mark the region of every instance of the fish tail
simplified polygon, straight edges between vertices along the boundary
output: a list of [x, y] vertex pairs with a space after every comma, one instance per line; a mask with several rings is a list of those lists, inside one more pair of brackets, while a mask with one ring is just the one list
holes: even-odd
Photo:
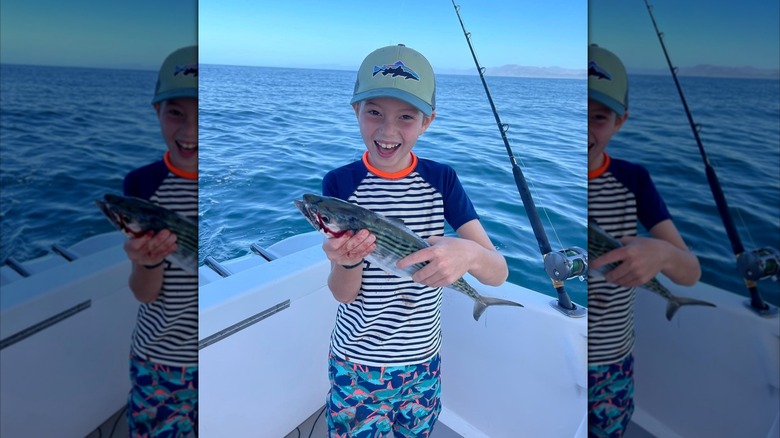
[[503, 299], [481, 296], [480, 298], [475, 300], [473, 315], [475, 321], [478, 321], [481, 316], [487, 308], [487, 307], [495, 305], [508, 305], [515, 306], [524, 307], [523, 305], [515, 302]]
[[666, 316], [667, 320], [671, 321], [671, 320], [679, 308], [684, 305], [701, 305], [713, 307], [718, 307], [714, 304], [706, 301], [690, 298], [684, 297], [674, 297], [668, 300], [666, 312]]

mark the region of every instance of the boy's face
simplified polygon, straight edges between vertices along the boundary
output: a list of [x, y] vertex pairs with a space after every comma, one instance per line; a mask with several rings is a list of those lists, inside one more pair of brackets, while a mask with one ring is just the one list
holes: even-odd
[[428, 127], [435, 117], [435, 112], [429, 117], [425, 117], [421, 111], [407, 103], [398, 99], [390, 98], [372, 98], [353, 105], [359, 123], [361, 135], [369, 153], [369, 162], [380, 170], [390, 173], [401, 171], [411, 164], [410, 152], [419, 137]]
[[163, 101], [154, 105], [160, 123], [162, 135], [170, 152], [170, 158], [173, 165], [186, 172], [197, 172], [198, 166], [198, 100], [194, 98], [179, 98]]
[[622, 117], [618, 117], [616, 113], [608, 107], [594, 100], [588, 99], [588, 170], [591, 171], [599, 168], [604, 162], [603, 154], [613, 135], [619, 131], [628, 116], [628, 111]]

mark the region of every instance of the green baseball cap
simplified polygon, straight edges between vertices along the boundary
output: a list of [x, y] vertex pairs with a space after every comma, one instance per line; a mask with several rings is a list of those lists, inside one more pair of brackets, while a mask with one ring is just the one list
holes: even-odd
[[374, 51], [365, 58], [359, 69], [353, 95], [350, 105], [370, 98], [387, 97], [399, 99], [417, 108], [427, 116], [431, 116], [435, 106], [435, 79], [433, 70], [427, 59], [420, 53], [402, 44], [380, 48]]
[[152, 103], [155, 104], [165, 100], [188, 97], [189, 98], [198, 98], [198, 50], [197, 46], [190, 46], [175, 50], [164, 61], [159, 71], [158, 78]]
[[625, 67], [617, 56], [611, 52], [594, 44], [590, 44], [588, 52], [588, 98], [604, 104], [616, 113], [621, 118], [624, 114], [628, 107], [628, 79]]

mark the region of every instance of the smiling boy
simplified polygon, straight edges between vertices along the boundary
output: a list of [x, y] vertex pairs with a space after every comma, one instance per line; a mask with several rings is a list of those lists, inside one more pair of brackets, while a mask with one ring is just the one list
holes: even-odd
[[[589, 437], [621, 437], [634, 411], [633, 396], [633, 306], [635, 290], [660, 272], [677, 284], [691, 285], [699, 281], [700, 269], [697, 257], [688, 250], [647, 170], [642, 166], [610, 157], [605, 151], [612, 137], [621, 129], [628, 118], [628, 78], [623, 63], [612, 53], [595, 45], [589, 45], [588, 90], [588, 216], [625, 245], [591, 261], [592, 270], [618, 261], [620, 265], [606, 274], [604, 280], [589, 278], [588, 291], [588, 311]], [[637, 220], [649, 231], [651, 237], [637, 237]]]
[[[133, 336], [130, 357], [130, 374], [132, 387], [128, 400], [127, 419], [131, 437], [179, 437], [194, 434], [197, 426], [197, 356], [198, 278], [165, 259], [176, 249], [176, 236], [166, 229], [156, 234], [127, 239], [124, 248], [133, 265], [128, 285], [141, 303]], [[197, 221], [198, 119], [197, 80], [198, 66], [196, 45], [173, 51], [161, 65], [152, 103], [159, 120], [162, 136], [168, 149], [161, 160], [129, 172], [124, 181], [124, 195], [142, 198]]]
[[[400, 279], [363, 259], [376, 248], [376, 237], [366, 230], [324, 241], [323, 248], [332, 265], [327, 285], [340, 303], [331, 340], [329, 367], [331, 386], [327, 399], [329, 436], [376, 436], [394, 433], [401, 436], [428, 437], [440, 411], [440, 312], [442, 288], [469, 272], [484, 284], [501, 285], [509, 274], [503, 255], [496, 251], [479, 221], [474, 208], [451, 167], [418, 157], [412, 151], [418, 139], [429, 127], [435, 118], [435, 80], [432, 67], [420, 53], [402, 45], [380, 48], [368, 55], [360, 67], [351, 103], [355, 112], [366, 151], [360, 160], [329, 172], [323, 179], [323, 195], [340, 198], [400, 221], [433, 245], [399, 260], [398, 267], [402, 269], [413, 264], [429, 262], [410, 279]], [[445, 220], [456, 231], [458, 237], [443, 237]]]

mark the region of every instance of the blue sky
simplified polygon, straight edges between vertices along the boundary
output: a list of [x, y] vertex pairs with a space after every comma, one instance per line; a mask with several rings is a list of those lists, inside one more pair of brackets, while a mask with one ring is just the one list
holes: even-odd
[[[424, 53], [438, 70], [474, 68], [469, 52], [450, 0], [421, 1], [405, 0], [371, 3], [353, 0], [330, 2], [297, 0], [265, 1], [241, 0], [187, 0], [118, 2], [101, 0], [75, 0], [67, 2], [48, 0], [1, 0], [0, 5], [0, 63], [157, 69], [160, 61], [173, 49], [200, 41], [201, 62], [223, 64], [356, 69], [363, 57], [377, 47], [402, 42]], [[618, 53], [629, 68], [665, 68], [663, 56], [642, 0], [554, 0], [548, 1], [460, 0], [461, 11], [481, 63], [489, 68], [509, 64], [543, 67], [583, 68], [586, 63], [585, 41], [589, 34], [591, 40]], [[682, 67], [704, 64], [780, 68], [780, 3], [776, 0], [744, 0], [738, 3], [701, 0], [654, 0], [654, 11], [675, 64]]]
[[167, 55], [176, 48], [197, 44], [197, 0], [175, 0], [163, 1], [141, 0], [132, 1], [80, 0], [64, 1], [42, 0], [1, 0], [0, 5], [0, 62], [20, 64], [145, 69], [156, 70]]
[[[750, 66], [761, 68], [780, 68], [780, 3], [776, 0], [744, 0], [736, 2], [701, 0], [649, 0], [659, 29], [664, 33], [664, 40], [674, 65], [681, 67], [689, 67], [701, 64], [709, 64], [735, 67]], [[667, 68], [662, 50], [643, 0], [620, 1], [616, 0], [589, 0], [589, 36], [590, 40], [618, 54], [628, 68]]]
[[[401, 0], [390, 2], [370, 2], [350, 0], [332, 2], [291, 0], [258, 2], [237, 0], [201, 0], [199, 15], [200, 59], [202, 63], [286, 67], [323, 67], [356, 70], [363, 58], [375, 48], [402, 43], [423, 53], [437, 70], [456, 69], [474, 69], [474, 63], [450, 0], [423, 1]], [[461, 14], [481, 63], [487, 67], [515, 64], [544, 67], [584, 68], [586, 64], [587, 4], [586, 0], [564, 0], [536, 1], [460, 0]]]

